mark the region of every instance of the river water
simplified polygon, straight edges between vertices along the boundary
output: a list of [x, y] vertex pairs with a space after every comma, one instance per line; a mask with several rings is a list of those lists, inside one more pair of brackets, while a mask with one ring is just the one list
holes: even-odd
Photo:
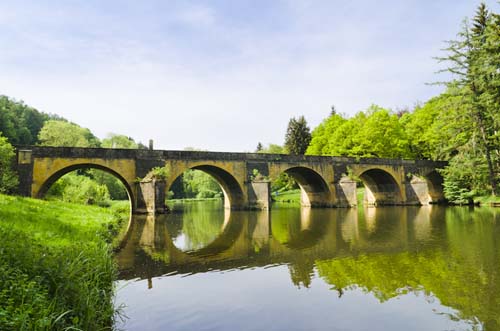
[[391, 207], [339, 209], [312, 209], [289, 205], [274, 205], [271, 211], [225, 211], [220, 202], [201, 202], [176, 205], [173, 213], [155, 217], [135, 217], [131, 222], [127, 236], [116, 258], [120, 271], [115, 305], [122, 307], [122, 314], [127, 317], [117, 324], [123, 330], [411, 330], [500, 330], [500, 210], [488, 208], [448, 207]]

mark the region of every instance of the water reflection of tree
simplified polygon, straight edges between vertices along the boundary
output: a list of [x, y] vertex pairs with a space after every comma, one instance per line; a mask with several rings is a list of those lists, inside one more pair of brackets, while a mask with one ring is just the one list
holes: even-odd
[[292, 263], [288, 265], [289, 270], [291, 279], [293, 284], [299, 288], [303, 287], [308, 288], [310, 287], [312, 278], [314, 274], [314, 260], [309, 258], [300, 258], [299, 260]]
[[185, 250], [193, 250], [208, 246], [222, 231], [222, 227], [224, 219], [223, 215], [215, 215], [212, 213], [199, 213], [195, 215], [186, 215], [183, 219], [183, 223], [182, 232], [186, 239]]
[[496, 239], [500, 237], [500, 213], [482, 211], [471, 213], [465, 209], [450, 209], [446, 214], [446, 233], [448, 246], [409, 252], [408, 251], [390, 254], [367, 254], [323, 261], [315, 261], [320, 276], [335, 289], [361, 288], [366, 292], [372, 293], [382, 302], [409, 292], [421, 291], [428, 295], [434, 295], [444, 305], [457, 309], [457, 316], [450, 317], [468, 320], [475, 327], [484, 327], [484, 330], [500, 330], [500, 324], [500, 245]]

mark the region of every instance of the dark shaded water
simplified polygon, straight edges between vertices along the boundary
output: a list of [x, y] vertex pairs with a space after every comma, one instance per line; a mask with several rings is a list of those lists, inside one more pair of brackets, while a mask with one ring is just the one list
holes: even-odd
[[500, 330], [500, 210], [486, 208], [398, 207], [343, 209], [307, 209], [296, 207], [276, 206], [269, 212], [227, 212], [216, 202], [183, 204], [183, 211], [154, 219], [145, 217], [133, 219], [124, 247], [117, 255], [120, 272], [116, 305], [125, 304], [124, 313], [129, 318], [118, 326], [127, 330]]

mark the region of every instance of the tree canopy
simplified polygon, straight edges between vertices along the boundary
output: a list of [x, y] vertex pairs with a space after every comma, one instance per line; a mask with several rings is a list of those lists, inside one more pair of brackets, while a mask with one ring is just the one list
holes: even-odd
[[44, 125], [40, 131], [38, 138], [41, 145], [46, 146], [80, 147], [99, 147], [100, 145], [99, 139], [95, 137], [89, 129], [80, 127], [76, 124], [65, 121], [57, 120], [48, 120]]
[[28, 106], [22, 102], [16, 101], [11, 99], [6, 96], [0, 95], [0, 130], [10, 143], [16, 145], [35, 145], [38, 141], [38, 134], [44, 123], [46, 121], [52, 118], [59, 118], [56, 116], [43, 113], [33, 108]]
[[102, 140], [101, 145], [101, 147], [106, 148], [113, 148], [134, 149], [138, 149], [139, 147], [138, 143], [135, 142], [133, 138], [118, 134], [111, 133], [109, 134], [108, 134], [106, 138]]
[[390, 111], [373, 104], [366, 112], [360, 112], [351, 118], [346, 118], [339, 114], [334, 112], [315, 129], [313, 130], [311, 142], [305, 154], [312, 155], [323, 155], [367, 157], [406, 158], [412, 157], [413, 153], [410, 151], [408, 138], [400, 121], [397, 115]]

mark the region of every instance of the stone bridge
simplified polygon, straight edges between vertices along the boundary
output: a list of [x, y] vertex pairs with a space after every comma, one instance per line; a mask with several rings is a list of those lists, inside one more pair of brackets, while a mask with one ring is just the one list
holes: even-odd
[[[17, 146], [16, 150], [17, 156], [16, 168], [20, 179], [19, 193], [26, 196], [42, 198], [54, 182], [67, 173], [81, 168], [96, 168], [112, 174], [123, 183], [128, 193], [134, 213], [157, 212], [164, 210], [165, 193], [176, 179], [188, 169], [196, 169], [206, 172], [215, 178], [223, 190], [225, 207], [232, 209], [269, 209], [271, 197], [270, 183], [282, 173], [286, 173], [295, 179], [301, 188], [301, 202], [303, 206], [318, 207], [348, 207], [357, 205], [356, 184], [362, 182], [365, 187], [365, 202], [374, 205], [423, 205], [443, 201], [442, 179], [436, 170], [444, 167], [447, 163], [422, 160], [414, 160], [312, 156], [301, 156], [274, 154], [147, 150], [60, 147]], [[154, 167], [166, 167], [169, 176], [163, 180], [143, 180]]]

